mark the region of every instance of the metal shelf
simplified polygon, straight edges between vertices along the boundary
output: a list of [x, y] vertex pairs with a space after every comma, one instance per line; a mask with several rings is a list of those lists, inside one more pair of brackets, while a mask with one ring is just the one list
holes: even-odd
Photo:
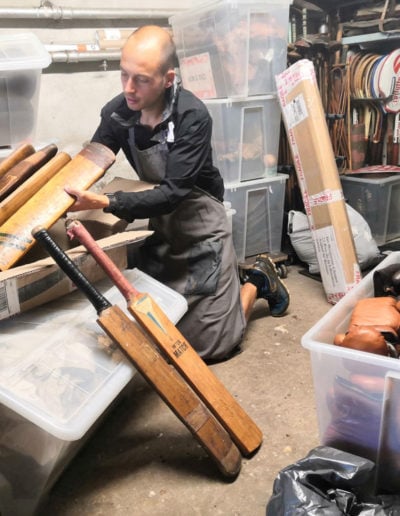
[[361, 46], [376, 43], [380, 43], [399, 40], [400, 42], [400, 30], [395, 32], [388, 32], [384, 33], [380, 32], [343, 37], [342, 42], [343, 45], [354, 45], [356, 44]]

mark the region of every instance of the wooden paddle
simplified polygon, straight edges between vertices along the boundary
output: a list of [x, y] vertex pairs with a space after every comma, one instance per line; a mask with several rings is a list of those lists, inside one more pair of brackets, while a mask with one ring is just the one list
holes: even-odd
[[34, 228], [32, 234], [46, 249], [49, 254], [95, 307], [98, 315], [97, 323], [129, 358], [137, 369], [154, 388], [171, 409], [186, 426], [205, 449], [223, 474], [228, 477], [235, 477], [239, 473], [241, 465], [241, 454], [226, 431], [177, 372], [159, 353], [147, 335], [117, 306], [112, 306], [102, 294], [93, 286], [64, 252], [54, 241], [45, 229]]
[[43, 186], [64, 166], [71, 160], [71, 158], [68, 153], [60, 152], [38, 170], [0, 203], [0, 226], [23, 205]]
[[4, 174], [0, 179], [0, 201], [4, 199], [29, 177], [52, 158], [56, 155], [58, 149], [55, 144], [50, 144], [24, 159], [15, 165]]
[[90, 143], [83, 149], [39, 190], [18, 210], [0, 226], [0, 270], [6, 270], [11, 267], [34, 245], [35, 241], [32, 237], [31, 232], [34, 227], [39, 225], [45, 228], [51, 227], [72, 205], [76, 201], [73, 197], [66, 193], [64, 189], [66, 185], [73, 186], [79, 189], [87, 189], [102, 176], [107, 169], [115, 162], [115, 154], [104, 145], [97, 143]]
[[89, 251], [100, 265], [113, 281], [126, 299], [128, 309], [133, 316], [141, 326], [152, 338], [160, 349], [167, 357], [207, 406], [219, 420], [229, 433], [236, 444], [244, 455], [249, 455], [259, 448], [263, 440], [262, 432], [192, 347], [150, 295], [146, 293], [140, 293], [129, 283], [115, 264], [99, 246], [83, 225], [77, 219], [67, 223], [67, 233], [72, 237], [76, 237]]
[[1, 161], [0, 166], [0, 177], [1, 177], [19, 162], [31, 155], [34, 154], [35, 150], [31, 144], [26, 143], [22, 143], [22, 144], [15, 148], [5, 159]]

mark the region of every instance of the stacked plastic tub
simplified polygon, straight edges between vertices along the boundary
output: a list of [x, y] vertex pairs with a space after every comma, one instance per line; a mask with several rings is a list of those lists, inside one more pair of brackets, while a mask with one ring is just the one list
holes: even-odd
[[[78, 451], [85, 443], [122, 395], [136, 371], [131, 362], [120, 352], [109, 347], [109, 340], [97, 324], [95, 311], [81, 292], [75, 291], [51, 303], [0, 322], [0, 516], [28, 516], [41, 513], [39, 509], [56, 480]], [[124, 270], [125, 276], [136, 289], [150, 294], [173, 322], [177, 323], [187, 310], [187, 304], [184, 297], [137, 269]], [[103, 280], [95, 285], [112, 304], [118, 305], [126, 314], [126, 303], [115, 286], [111, 286], [109, 280]]]
[[280, 252], [283, 218], [284, 196], [287, 175], [277, 174], [277, 161], [281, 115], [276, 95], [275, 76], [286, 68], [287, 36], [290, 0], [269, 0], [261, 2], [256, 0], [219, 0], [202, 4], [170, 18], [177, 50], [183, 86], [194, 93], [206, 103], [213, 120], [213, 146], [214, 160], [223, 177], [225, 185], [225, 198], [236, 212], [233, 218], [233, 237], [238, 260], [263, 252]]
[[51, 62], [50, 55], [37, 37], [32, 33], [22, 33], [18, 34], [0, 34], [0, 147], [5, 149], [14, 147], [24, 140], [30, 140], [34, 137], [36, 126], [42, 69], [47, 67]]

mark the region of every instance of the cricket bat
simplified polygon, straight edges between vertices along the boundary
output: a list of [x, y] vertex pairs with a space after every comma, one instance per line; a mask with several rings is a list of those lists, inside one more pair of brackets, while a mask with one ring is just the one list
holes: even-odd
[[5, 159], [1, 161], [0, 166], [0, 177], [1, 177], [19, 162], [31, 155], [34, 154], [35, 150], [31, 144], [26, 143], [22, 143], [11, 152]]
[[224, 476], [231, 477], [237, 477], [241, 467], [241, 454], [226, 431], [174, 368], [170, 366], [148, 337], [131, 318], [126, 315], [118, 306], [112, 306], [104, 296], [92, 285], [60, 247], [54, 241], [45, 229], [39, 228], [34, 228], [32, 234], [46, 249], [49, 254], [80, 290], [85, 294], [98, 313], [97, 323], [129, 358], [137, 369], [184, 424], [212, 458]]
[[10, 217], [0, 226], [0, 271], [8, 270], [34, 245], [35, 241], [31, 233], [34, 227], [38, 226], [49, 228], [74, 204], [75, 199], [65, 192], [65, 185], [74, 186], [79, 189], [85, 190], [95, 183], [115, 161], [115, 154], [107, 147], [98, 143], [89, 143], [35, 193]]
[[77, 220], [67, 222], [67, 232], [70, 237], [76, 237], [88, 250], [112, 280], [126, 299], [128, 310], [145, 331], [149, 334], [159, 348], [166, 356], [229, 433], [243, 455], [249, 455], [259, 448], [263, 439], [261, 430], [224, 386], [150, 295], [146, 293], [140, 293], [129, 283], [115, 264], [99, 246], [81, 222]]
[[55, 156], [58, 150], [57, 146], [54, 144], [50, 144], [22, 160], [15, 165], [0, 178], [0, 202], [4, 199], [28, 178], [42, 166]]
[[68, 153], [60, 152], [45, 164], [4, 199], [0, 204], [0, 226], [23, 205], [43, 186], [64, 166], [71, 160], [71, 158]]

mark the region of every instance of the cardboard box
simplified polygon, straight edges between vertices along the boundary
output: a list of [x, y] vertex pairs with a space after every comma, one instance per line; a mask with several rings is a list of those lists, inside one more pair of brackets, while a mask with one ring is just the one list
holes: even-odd
[[[76, 288], [72, 282], [55, 263], [50, 257], [0, 272], [0, 320], [8, 318], [18, 313], [26, 311], [67, 294]], [[140, 245], [146, 237], [150, 235], [151, 231], [128, 231], [97, 240], [100, 245], [121, 270], [127, 268], [127, 250], [129, 245]], [[78, 266], [91, 282], [95, 282], [106, 276], [101, 268], [82, 245], [65, 251], [68, 255]]]
[[301, 192], [315, 247], [323, 284], [329, 302], [335, 304], [360, 281], [361, 275], [339, 175], [337, 168], [320, 95], [316, 81], [314, 68], [311, 61], [304, 59], [297, 62], [282, 73], [276, 76], [279, 100]]

